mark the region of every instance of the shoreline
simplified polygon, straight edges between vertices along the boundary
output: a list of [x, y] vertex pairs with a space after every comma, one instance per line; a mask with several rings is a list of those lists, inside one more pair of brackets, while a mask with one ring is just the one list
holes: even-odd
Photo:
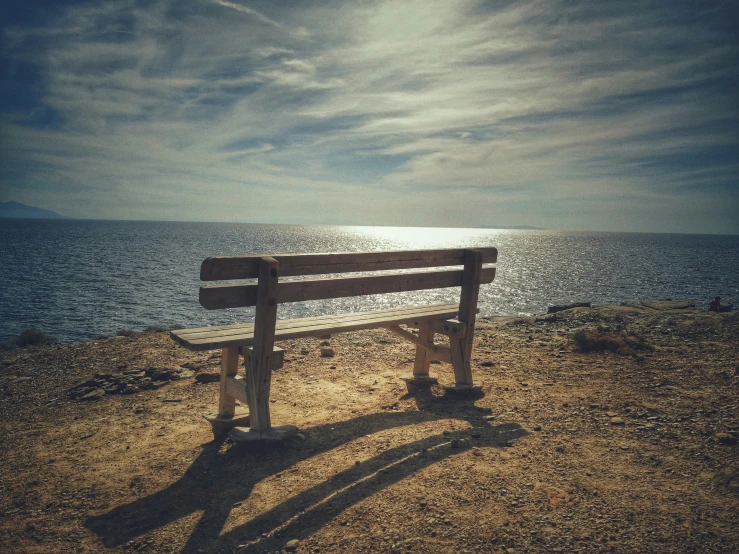
[[[504, 320], [510, 318], [532, 318], [543, 317], [555, 312], [578, 307], [606, 308], [615, 306], [636, 307], [663, 304], [662, 308], [651, 308], [656, 310], [673, 309], [694, 309], [700, 311], [707, 311], [708, 302], [704, 302], [705, 306], [694, 300], [674, 300], [669, 298], [657, 300], [625, 301], [609, 304], [597, 304], [579, 301], [561, 305], [548, 306], [548, 312], [542, 313], [478, 316], [478, 320], [487, 321]], [[164, 326], [158, 325], [148, 325], [142, 329], [124, 328], [119, 329], [113, 334], [102, 334], [82, 340], [61, 340], [56, 338], [53, 332], [32, 326], [22, 330], [16, 334], [8, 336], [7, 340], [0, 340], [0, 351], [13, 349], [18, 347], [16, 343], [22, 334], [29, 331], [33, 331], [45, 337], [48, 342], [36, 342], [29, 344], [33, 346], [42, 345], [64, 345], [83, 344], [88, 342], [131, 337], [154, 331], [165, 332], [185, 328], [183, 325]]]
[[[484, 386], [481, 398], [450, 398], [438, 386], [423, 394], [407, 395], [399, 376], [412, 366], [414, 347], [381, 329], [333, 336], [334, 358], [320, 358], [319, 340], [285, 341], [286, 363], [273, 377], [273, 423], [297, 425], [303, 437], [280, 447], [245, 448], [214, 440], [202, 413], [215, 410], [219, 384], [201, 376], [218, 375], [219, 352], [189, 352], [175, 345], [166, 332], [147, 332], [126, 337], [0, 351], [0, 484], [0, 550], [19, 552], [272, 552], [294, 547], [297, 552], [507, 552], [667, 552], [683, 551], [726, 552], [739, 540], [739, 314], [611, 305], [524, 317], [497, 317], [478, 322], [472, 373]], [[98, 379], [95, 374], [129, 376], [137, 389], [84, 400], [70, 393], [76, 384]], [[581, 330], [640, 339], [634, 342], [581, 352], [572, 338]], [[432, 365], [444, 385], [454, 378], [450, 365]], [[154, 388], [140, 388], [135, 384], [148, 377]]]

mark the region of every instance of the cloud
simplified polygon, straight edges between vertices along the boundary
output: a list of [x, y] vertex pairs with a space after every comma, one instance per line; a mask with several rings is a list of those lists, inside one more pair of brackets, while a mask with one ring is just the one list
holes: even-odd
[[[492, 4], [472, 1], [276, 4], [215, 0], [143, 5], [133, 2], [100, 2], [71, 6], [49, 23], [6, 27], [2, 34], [7, 67], [37, 67], [38, 79], [14, 75], [15, 91], [35, 91], [33, 108], [19, 108], [7, 98], [1, 105], [3, 167], [0, 176], [4, 196], [79, 216], [252, 221], [435, 225], [528, 225], [580, 229], [739, 232], [736, 221], [739, 108], [735, 98], [737, 48], [722, 4], [603, 3], [536, 1]], [[644, 206], [660, 216], [644, 218]]]

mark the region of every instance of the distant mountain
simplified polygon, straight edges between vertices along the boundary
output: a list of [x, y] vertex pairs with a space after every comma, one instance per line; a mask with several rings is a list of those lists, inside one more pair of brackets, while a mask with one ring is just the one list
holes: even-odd
[[546, 230], [545, 228], [530, 226], [503, 226], [499, 227], [491, 226], [480, 226], [479, 228], [493, 229], [497, 229], [520, 230]]
[[63, 216], [52, 211], [35, 207], [12, 201], [8, 202], [0, 202], [0, 218], [22, 218], [26, 219], [30, 218], [39, 219], [72, 219], [66, 216]]

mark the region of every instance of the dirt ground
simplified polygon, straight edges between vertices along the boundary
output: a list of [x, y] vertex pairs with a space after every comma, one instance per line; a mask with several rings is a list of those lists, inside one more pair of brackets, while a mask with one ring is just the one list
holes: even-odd
[[[283, 444], [235, 446], [228, 439], [215, 441], [203, 414], [217, 407], [218, 383], [201, 376], [218, 370], [218, 352], [192, 353], [174, 344], [163, 331], [82, 343], [21, 348], [0, 352], [0, 552], [135, 552], [238, 553], [292, 550], [299, 552], [654, 552], [737, 552], [739, 546], [739, 313], [713, 314], [658, 302], [648, 305], [581, 308], [530, 318], [495, 318], [478, 322], [472, 372], [484, 387], [482, 396], [446, 396], [441, 386], [408, 395], [399, 375], [411, 371], [415, 346], [382, 329], [332, 337], [335, 357], [321, 358], [318, 339], [285, 341], [286, 365], [273, 376], [272, 424], [297, 424], [302, 435]], [[631, 338], [630, 349], [579, 352], [571, 337], [579, 329]], [[451, 365], [433, 364], [442, 385], [453, 382]]]

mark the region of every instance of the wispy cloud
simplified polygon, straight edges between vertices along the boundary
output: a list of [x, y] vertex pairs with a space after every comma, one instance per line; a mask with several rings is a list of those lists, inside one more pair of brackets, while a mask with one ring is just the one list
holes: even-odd
[[217, 0], [141, 6], [131, 1], [73, 5], [50, 23], [7, 26], [2, 33], [10, 88], [2, 105], [2, 195], [79, 216], [419, 225], [536, 225], [557, 228], [737, 232], [739, 145], [735, 71], [738, 48], [723, 4], [605, 3], [539, 1], [503, 3], [469, 1], [282, 4]]

